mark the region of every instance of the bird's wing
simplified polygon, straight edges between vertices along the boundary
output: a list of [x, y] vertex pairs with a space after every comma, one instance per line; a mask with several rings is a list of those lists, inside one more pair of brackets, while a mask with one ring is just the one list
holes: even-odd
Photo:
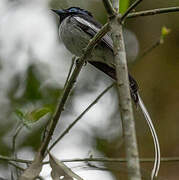
[[[73, 16], [73, 18], [77, 21], [77, 25], [83, 30], [87, 33], [92, 37], [94, 37], [94, 36], [101, 28], [103, 26], [92, 18], [88, 18], [88, 19], [87, 21], [86, 16]], [[113, 42], [109, 35], [107, 33], [101, 40], [101, 45], [103, 45], [107, 47], [112, 51], [113, 51]]]

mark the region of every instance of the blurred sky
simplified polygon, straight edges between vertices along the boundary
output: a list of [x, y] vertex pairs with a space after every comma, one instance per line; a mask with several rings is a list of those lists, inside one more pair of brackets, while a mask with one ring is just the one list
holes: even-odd
[[[106, 20], [106, 15], [102, 2], [98, 0], [85, 1], [79, 0], [72, 1], [42, 0], [1, 0], [0, 3], [0, 105], [0, 124], [2, 128], [0, 146], [11, 149], [10, 143], [17, 123], [13, 115], [14, 107], [19, 103], [9, 98], [9, 92], [16, 83], [14, 77], [19, 76], [19, 84], [13, 94], [14, 99], [18, 99], [25, 93], [26, 85], [27, 72], [30, 65], [35, 66], [36, 70], [39, 74], [40, 88], [44, 92], [50, 87], [61, 89], [65, 81], [71, 61], [72, 56], [64, 47], [58, 35], [57, 17], [50, 10], [51, 7], [55, 9], [73, 6], [79, 6], [92, 12], [97, 19], [103, 24]], [[165, 39], [165, 43], [156, 48], [149, 54], [142, 59], [134, 63], [130, 67], [131, 72], [139, 83], [140, 93], [151, 115], [158, 134], [161, 147], [162, 156], [179, 156], [178, 136], [179, 100], [178, 62], [179, 58], [179, 33], [178, 12], [169, 14], [146, 17], [141, 17], [134, 19], [130, 19], [125, 23], [126, 44], [128, 59], [134, 60], [137, 53], [141, 54], [160, 38], [160, 33], [162, 26], [166, 26], [171, 29], [171, 34]], [[115, 90], [110, 90], [81, 120], [60, 143], [56, 146], [52, 152], [59, 159], [67, 158], [88, 157], [90, 152], [96, 157], [124, 157], [124, 147], [122, 139], [122, 129], [117, 110], [118, 102]], [[82, 70], [80, 76], [72, 94], [67, 104], [55, 133], [54, 139], [58, 136], [69, 123], [73, 121], [104, 88], [111, 83], [110, 79], [89, 65], [86, 65]], [[139, 145], [140, 157], [152, 157], [154, 156], [152, 139], [148, 128], [139, 110], [135, 110], [137, 134]], [[88, 171], [82, 168], [76, 172], [86, 179], [121, 179], [126, 179], [126, 172], [122, 170], [114, 174], [102, 171]], [[18, 157], [32, 159], [34, 154], [35, 149], [28, 146], [25, 141], [33, 132], [24, 129], [17, 142]], [[175, 163], [162, 163], [161, 169], [159, 175], [160, 179], [177, 179], [179, 175], [178, 170], [179, 166], [176, 161]], [[179, 5], [178, 0], [154, 0], [141, 3], [137, 10], [153, 9], [154, 8], [175, 6]], [[20, 108], [27, 110], [43, 105], [43, 101], [38, 101], [21, 104]], [[10, 170], [0, 166], [0, 174], [6, 178], [10, 175]], [[142, 164], [142, 171], [150, 174], [152, 164]], [[33, 129], [38, 134], [38, 129], [43, 128], [45, 122], [40, 122], [35, 125]], [[42, 173], [49, 180], [49, 167], [45, 166]], [[0, 152], [5, 155], [7, 152], [2, 148]]]

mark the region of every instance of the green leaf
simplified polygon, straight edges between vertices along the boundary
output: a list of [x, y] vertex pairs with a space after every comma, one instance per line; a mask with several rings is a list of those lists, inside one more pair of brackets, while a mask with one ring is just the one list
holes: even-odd
[[14, 111], [16, 115], [22, 124], [28, 129], [30, 128], [26, 122], [25, 120], [25, 116], [24, 112], [23, 112], [19, 109], [17, 109]]
[[164, 39], [171, 31], [170, 29], [164, 26], [163, 26], [161, 30], [161, 35]]
[[24, 114], [20, 109], [16, 109], [15, 112], [16, 116], [21, 120], [25, 119], [24, 118]]
[[120, 0], [119, 3], [120, 1], [119, 6], [119, 12], [122, 14], [124, 14], [127, 9], [128, 9], [130, 0]]
[[164, 41], [165, 37], [172, 31], [170, 29], [164, 26], [163, 26], [161, 30], [160, 42], [161, 44], [165, 42]]
[[30, 124], [28, 123], [34, 123], [38, 121], [39, 119], [43, 117], [47, 114], [51, 112], [52, 112], [51, 108], [47, 107], [41, 107], [43, 108], [39, 108], [27, 113], [26, 113], [24, 118], [26, 123]]

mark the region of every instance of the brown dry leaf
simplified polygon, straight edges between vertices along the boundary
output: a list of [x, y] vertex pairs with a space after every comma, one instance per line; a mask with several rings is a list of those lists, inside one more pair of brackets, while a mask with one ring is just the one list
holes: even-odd
[[59, 180], [59, 178], [63, 179], [64, 180], [84, 180], [81, 177], [76, 174], [69, 168], [63, 163], [50, 154], [49, 153], [50, 161], [50, 165], [52, 169], [51, 175], [53, 179], [54, 180]]

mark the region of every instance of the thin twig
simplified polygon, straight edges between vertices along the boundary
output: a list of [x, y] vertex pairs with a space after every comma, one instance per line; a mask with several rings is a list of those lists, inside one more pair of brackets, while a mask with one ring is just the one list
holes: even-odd
[[162, 14], [166, 13], [177, 12], [179, 11], [179, 7], [171, 7], [167, 8], [162, 8], [149, 10], [137, 12], [128, 14], [126, 18], [133, 18], [143, 16], [148, 16]]
[[[66, 159], [62, 159], [59, 161], [64, 162], [81, 162], [86, 161], [99, 162], [116, 163], [122, 163], [126, 162], [126, 159], [124, 158], [96, 158], [92, 157], [94, 158], [82, 158]], [[29, 164], [33, 162], [32, 160], [17, 159], [5, 156], [0, 155], [0, 160], [9, 161], [7, 162], [11, 161], [21, 163]], [[170, 163], [177, 162], [178, 164], [179, 160], [179, 157], [162, 157], [161, 160], [161, 162]], [[141, 158], [138, 160], [142, 163], [147, 163], [154, 162], [155, 159], [153, 158]], [[48, 161], [44, 161], [43, 164], [47, 164], [50, 162]]]
[[[24, 126], [22, 123], [17, 127], [15, 134], [13, 135], [12, 142], [12, 152], [15, 158], [17, 158], [16, 147], [16, 141], [17, 137]], [[18, 169], [19, 170], [15, 165], [16, 174], [18, 175], [19, 173]], [[19, 165], [17, 164], [16, 164], [17, 166]]]
[[[103, 171], [117, 172], [118, 174], [120, 170], [122, 172], [128, 173], [128, 172], [125, 166], [121, 166], [117, 167], [117, 164], [115, 167], [114, 165], [107, 167], [103, 165], [98, 165], [90, 163], [92, 162], [87, 162], [85, 167], [84, 165], [83, 168], [88, 169], [95, 169]], [[148, 177], [149, 173], [145, 170], [142, 169], [142, 178], [144, 179], [148, 179]]]
[[23, 127], [23, 126], [21, 123], [17, 128], [15, 134], [13, 135], [12, 142], [12, 151], [14, 154], [16, 150], [16, 146], [15, 148], [16, 144], [16, 139], [18, 135]]
[[[59, 161], [66, 162], [81, 162], [85, 161], [100, 162], [115, 163], [124, 163], [128, 161], [124, 158], [83, 158], [79, 159], [81, 158], [78, 158], [74, 159], [63, 159]], [[161, 158], [161, 161], [164, 162], [179, 162], [179, 157], [165, 157]], [[152, 163], [156, 160], [153, 158], [142, 158], [138, 160], [142, 163]]]
[[66, 86], [72, 72], [72, 71], [76, 57], [74, 56], [73, 55], [71, 65], [69, 71], [64, 85], [64, 90]]
[[115, 15], [116, 13], [116, 12], [112, 5], [110, 0], [103, 0], [103, 3], [105, 7], [107, 12], [108, 12], [108, 14], [110, 17]]
[[95, 105], [99, 100], [107, 91], [113, 87], [114, 83], [111, 84], [111, 85], [107, 87], [104, 91], [100, 93], [97, 97], [84, 111], [70, 124], [57, 139], [54, 143], [50, 146], [49, 151], [65, 136], [71, 129], [84, 115], [85, 114], [91, 109], [91, 107]]
[[100, 170], [107, 171], [112, 170], [112, 169], [102, 166], [104, 167], [101, 167], [97, 166], [88, 162], [87, 161], [87, 166], [92, 167], [90, 168], [94, 168]]
[[143, 58], [144, 57], [157, 47], [161, 44], [162, 44], [160, 40], [159, 40], [155, 42], [152, 46], [147, 49], [138, 57], [136, 61], [138, 61], [138, 60]]
[[19, 166], [15, 163], [11, 162], [8, 163], [10, 164], [16, 168], [22, 171], [24, 171], [24, 168], [23, 168]]
[[28, 160], [21, 159], [17, 158], [4, 156], [0, 155], [0, 160], [11, 161], [19, 162], [20, 163], [24, 163], [29, 164], [27, 163], [32, 163], [32, 161]]
[[[164, 43], [164, 40], [166, 36], [170, 33], [170, 29], [169, 29], [165, 27], [163, 27], [161, 31], [161, 34], [159, 39], [155, 42], [148, 48], [140, 55], [139, 56], [136, 61], [140, 60], [141, 59], [148, 54], [153, 50], [160, 45]], [[163, 32], [164, 31], [166, 32]]]
[[121, 18], [121, 22], [125, 21], [126, 18], [131, 11], [135, 8], [136, 8], [137, 5], [141, 3], [141, 1], [144, 1], [142, 0], [136, 0], [127, 10], [122, 16]]

